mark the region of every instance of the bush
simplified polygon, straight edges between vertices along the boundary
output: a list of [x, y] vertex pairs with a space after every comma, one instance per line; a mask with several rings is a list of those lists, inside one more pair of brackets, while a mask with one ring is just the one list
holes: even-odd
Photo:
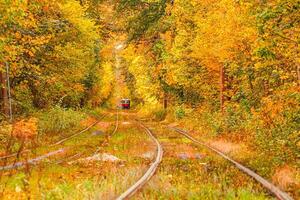
[[31, 140], [35, 138], [37, 134], [37, 119], [35, 118], [31, 118], [27, 120], [21, 120], [15, 123], [13, 127], [12, 134], [14, 137], [19, 139], [26, 140]]
[[164, 109], [160, 109], [153, 112], [153, 113], [155, 120], [160, 121], [166, 120], [165, 119], [167, 115], [167, 111]]
[[186, 114], [185, 110], [183, 109], [185, 108], [179, 107], [175, 109], [175, 117], [178, 119], [182, 119]]
[[289, 88], [285, 88], [268, 97], [263, 99], [262, 103], [262, 107], [255, 115], [257, 123], [256, 128], [256, 142], [260, 148], [264, 150], [267, 154], [272, 156], [277, 164], [281, 164], [287, 162], [291, 162], [296, 161], [299, 156], [299, 145], [300, 115], [300, 110], [299, 103], [300, 97], [297, 87], [291, 87]]
[[94, 117], [97, 118], [98, 118], [100, 115], [101, 117], [104, 112], [106, 110], [101, 107], [91, 108], [85, 107], [83, 110], [84, 114], [85, 112], [86, 114]]
[[15, 88], [14, 93], [13, 106], [15, 114], [28, 114], [34, 111], [33, 101], [33, 97], [31, 92], [27, 86], [25, 85], [20, 85]]
[[204, 128], [209, 131], [214, 135], [221, 134], [224, 130], [223, 123], [221, 119], [222, 117], [220, 113], [218, 112], [211, 112], [207, 110], [203, 110], [200, 114], [202, 120], [201, 120], [204, 124]]
[[232, 133], [236, 132], [240, 132], [242, 128], [247, 128], [247, 123], [249, 123], [252, 119], [251, 114], [248, 110], [247, 108], [246, 110], [244, 105], [243, 107], [243, 103], [238, 104], [232, 103], [227, 105], [226, 111], [224, 114], [224, 116], [221, 116], [221, 122], [223, 126], [223, 129], [227, 132]]
[[57, 133], [63, 131], [67, 129], [72, 128], [79, 126], [79, 122], [84, 119], [84, 114], [80, 112], [72, 110], [73, 109], [65, 109], [57, 106], [51, 109], [47, 112], [43, 112], [39, 117], [39, 121], [38, 125], [39, 133]]

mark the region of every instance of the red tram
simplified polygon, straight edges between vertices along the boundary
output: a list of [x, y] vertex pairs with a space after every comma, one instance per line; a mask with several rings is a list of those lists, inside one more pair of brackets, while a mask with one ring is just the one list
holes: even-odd
[[121, 110], [122, 109], [130, 109], [130, 99], [122, 99], [120, 103]]

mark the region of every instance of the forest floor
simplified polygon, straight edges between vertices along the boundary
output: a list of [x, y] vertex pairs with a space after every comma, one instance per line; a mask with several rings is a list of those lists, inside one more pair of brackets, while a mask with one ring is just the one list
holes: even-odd
[[[4, 159], [0, 160], [2, 166], [18, 162], [25, 162], [29, 159], [59, 149], [65, 150], [58, 154], [31, 165], [27, 165], [13, 170], [0, 170], [0, 199], [114, 199], [132, 185], [146, 172], [156, 155], [156, 146], [136, 120], [138, 116], [130, 112], [119, 112], [118, 128], [116, 130], [116, 112], [111, 112], [89, 130], [58, 145], [49, 147], [49, 144], [62, 138], [57, 136], [46, 144], [26, 154], [22, 154], [17, 158]], [[274, 199], [262, 186], [241, 172], [228, 162], [205, 148], [196, 145], [176, 132], [166, 129], [165, 124], [161, 123], [145, 121], [145, 125], [149, 127], [164, 148], [164, 155], [157, 172], [147, 184], [135, 195], [133, 199], [263, 199]], [[224, 141], [211, 141], [211, 145], [221, 149], [226, 153], [243, 152], [243, 146], [229, 143]], [[97, 120], [91, 117], [81, 123], [82, 127]]]

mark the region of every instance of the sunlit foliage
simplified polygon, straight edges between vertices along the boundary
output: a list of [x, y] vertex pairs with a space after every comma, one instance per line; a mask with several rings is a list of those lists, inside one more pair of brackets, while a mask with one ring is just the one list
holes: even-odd
[[[44, 0], [22, 0], [16, 1], [0, 0], [0, 63], [1, 87], [4, 87], [5, 64], [9, 64], [13, 104], [13, 109], [16, 114], [27, 114], [36, 109], [49, 109], [55, 106], [70, 108], [94, 107], [103, 105], [115, 107], [120, 98], [131, 98], [133, 103], [149, 113], [154, 113], [156, 119], [162, 120], [171, 115], [176, 120], [182, 120], [187, 116], [193, 118], [198, 117], [197, 125], [202, 126], [202, 130], [211, 132], [215, 135], [244, 139], [252, 144], [252, 148], [261, 153], [260, 158], [267, 157], [267, 165], [282, 165], [288, 161], [292, 163], [296, 161], [299, 147], [300, 113], [299, 105], [300, 63], [300, 0], [274, 0], [256, 1], [240, 0], [236, 1], [228, 0], [106, 0], [97, 1], [83, 0], [48, 1]], [[123, 44], [122, 48], [117, 49], [116, 44]], [[256, 163], [250, 163], [254, 168]]]

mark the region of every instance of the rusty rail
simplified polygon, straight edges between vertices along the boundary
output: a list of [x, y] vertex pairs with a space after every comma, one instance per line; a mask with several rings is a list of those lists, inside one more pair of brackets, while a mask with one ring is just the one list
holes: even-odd
[[21, 162], [17, 162], [13, 164], [5, 166], [1, 166], [0, 169], [0, 171], [9, 170], [18, 169], [16, 168], [22, 167], [29, 164], [31, 165], [35, 165], [36, 164], [42, 160], [43, 160], [50, 157], [58, 154], [63, 153], [67, 150], [65, 149], [61, 149], [51, 152], [48, 153], [37, 157], [29, 160], [27, 161]]
[[101, 116], [101, 118], [87, 127], [79, 132], [72, 135], [61, 140], [60, 140], [57, 142], [49, 146], [55, 146], [63, 143], [68, 140], [73, 138], [87, 131], [91, 128], [93, 127], [100, 122], [103, 118], [107, 116], [107, 114], [105, 114]]

